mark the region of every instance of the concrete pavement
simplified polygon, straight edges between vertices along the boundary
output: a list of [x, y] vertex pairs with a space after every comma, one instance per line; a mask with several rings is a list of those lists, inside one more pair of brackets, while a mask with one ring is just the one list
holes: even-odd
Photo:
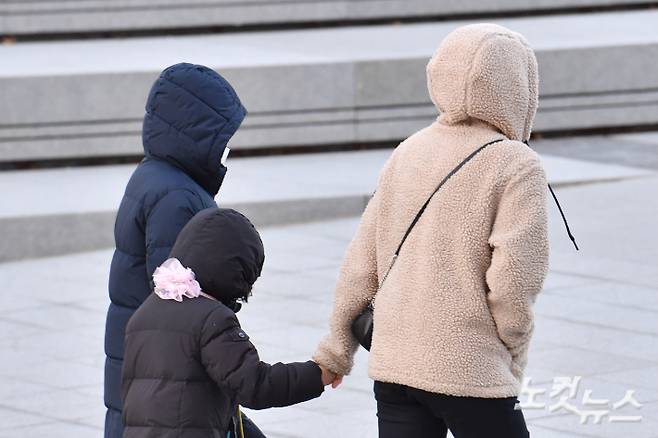
[[[22, 171], [0, 172], [0, 190], [4, 195], [4, 202], [0, 206], [0, 261], [112, 247], [114, 217], [126, 184], [135, 165], [118, 165]], [[278, 225], [359, 215], [376, 186], [377, 175], [392, 150], [330, 153], [235, 159], [229, 161], [229, 173], [217, 199], [219, 205], [235, 207], [244, 212], [259, 225]], [[532, 146], [540, 151], [549, 180], [555, 186], [644, 177], [652, 173], [651, 163], [658, 163], [654, 133], [646, 133], [628, 140], [611, 137], [582, 137], [535, 141]], [[626, 149], [630, 167], [617, 164], [625, 162], [617, 158]], [[570, 150], [580, 159], [569, 157]], [[554, 150], [562, 155], [551, 155]], [[645, 168], [635, 167], [640, 162]]]
[[[552, 390], [552, 379], [561, 376], [583, 376], [573, 403], [583, 409], [585, 390], [592, 389], [591, 397], [617, 403], [629, 389], [635, 389], [634, 397], [643, 405], [639, 410], [630, 405], [610, 415], [642, 415], [640, 423], [611, 423], [606, 415], [599, 424], [580, 424], [579, 416], [564, 410], [549, 411], [549, 406], [559, 400], [538, 397], [547, 407], [526, 411], [532, 438], [599, 437], [658, 438], [658, 272], [658, 235], [656, 231], [658, 178], [655, 174], [639, 179], [572, 185], [557, 190], [582, 250], [576, 253], [566, 237], [556, 209], [550, 206], [551, 270], [543, 292], [536, 304], [537, 321], [527, 375], [533, 378], [531, 388]], [[103, 420], [102, 393], [104, 319], [107, 303], [106, 283], [111, 250], [0, 264], [0, 283], [3, 288], [3, 303], [0, 310], [0, 438], [42, 436], [71, 438], [101, 436]], [[342, 255], [359, 221], [354, 218], [264, 229], [262, 233], [267, 253], [265, 272], [257, 284], [253, 298], [238, 316], [266, 361], [307, 360], [325, 331], [332, 302], [332, 289]], [[366, 373], [367, 355], [360, 351], [355, 371], [337, 391], [328, 390], [320, 399], [294, 407], [249, 413], [271, 438], [376, 437], [375, 407]]]

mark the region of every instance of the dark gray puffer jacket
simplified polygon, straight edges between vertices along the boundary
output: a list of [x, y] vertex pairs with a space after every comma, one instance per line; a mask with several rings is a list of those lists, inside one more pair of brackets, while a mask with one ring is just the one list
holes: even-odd
[[286, 406], [318, 397], [323, 391], [320, 368], [314, 362], [269, 365], [260, 360], [256, 349], [242, 329], [234, 312], [228, 307], [235, 298], [247, 295], [260, 273], [264, 258], [262, 242], [256, 230], [244, 216], [232, 210], [212, 208], [198, 213], [182, 230], [171, 253], [184, 266], [193, 269], [202, 290], [220, 301], [212, 300], [203, 296], [182, 301], [164, 300], [152, 293], [130, 320], [126, 330], [122, 391], [125, 438], [175, 437], [179, 438], [224, 437], [233, 426], [232, 418], [239, 405], [254, 409]]

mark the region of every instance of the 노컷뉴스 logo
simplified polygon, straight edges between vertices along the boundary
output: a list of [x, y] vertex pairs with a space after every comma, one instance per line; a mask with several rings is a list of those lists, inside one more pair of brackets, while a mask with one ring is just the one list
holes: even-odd
[[537, 386], [533, 387], [531, 377], [524, 379], [519, 397], [520, 403], [516, 404], [517, 409], [529, 410], [546, 409], [551, 412], [567, 412], [579, 416], [581, 424], [597, 424], [601, 424], [605, 420], [610, 423], [631, 422], [641, 422], [642, 416], [638, 415], [621, 415], [619, 410], [630, 406], [637, 412], [642, 406], [635, 397], [635, 389], [629, 389], [616, 401], [600, 398], [595, 398], [591, 389], [583, 389], [582, 394], [578, 391], [583, 376], [574, 376], [572, 377], [554, 377], [549, 393], [548, 388]]

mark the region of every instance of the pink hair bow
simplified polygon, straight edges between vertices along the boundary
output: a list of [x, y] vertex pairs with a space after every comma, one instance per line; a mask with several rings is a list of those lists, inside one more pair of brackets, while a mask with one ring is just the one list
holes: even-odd
[[201, 293], [201, 289], [199, 284], [195, 279], [195, 273], [189, 268], [185, 268], [177, 258], [170, 258], [161, 264], [155, 271], [153, 275], [153, 279], [155, 287], [154, 292], [162, 299], [172, 299], [181, 302], [183, 297], [194, 298], [198, 297]]

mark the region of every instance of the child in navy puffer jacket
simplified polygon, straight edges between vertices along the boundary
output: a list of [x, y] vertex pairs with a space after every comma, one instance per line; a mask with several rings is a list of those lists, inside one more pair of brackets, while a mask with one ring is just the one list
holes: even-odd
[[107, 316], [105, 341], [106, 361], [105, 370], [106, 438], [120, 438], [123, 434], [122, 430], [120, 389], [122, 360], [124, 356], [124, 331], [128, 320], [151, 292], [150, 281], [152, 273], [167, 257], [180, 230], [197, 212], [216, 205], [214, 199], [218, 192], [227, 169], [222, 160], [226, 153], [227, 144], [245, 117], [246, 111], [232, 87], [224, 78], [207, 67], [189, 64], [177, 64], [164, 70], [154, 83], [148, 97], [143, 125], [143, 143], [145, 158], [137, 167], [129, 181], [119, 208], [115, 226], [116, 249], [110, 270], [109, 293], [111, 301]]

